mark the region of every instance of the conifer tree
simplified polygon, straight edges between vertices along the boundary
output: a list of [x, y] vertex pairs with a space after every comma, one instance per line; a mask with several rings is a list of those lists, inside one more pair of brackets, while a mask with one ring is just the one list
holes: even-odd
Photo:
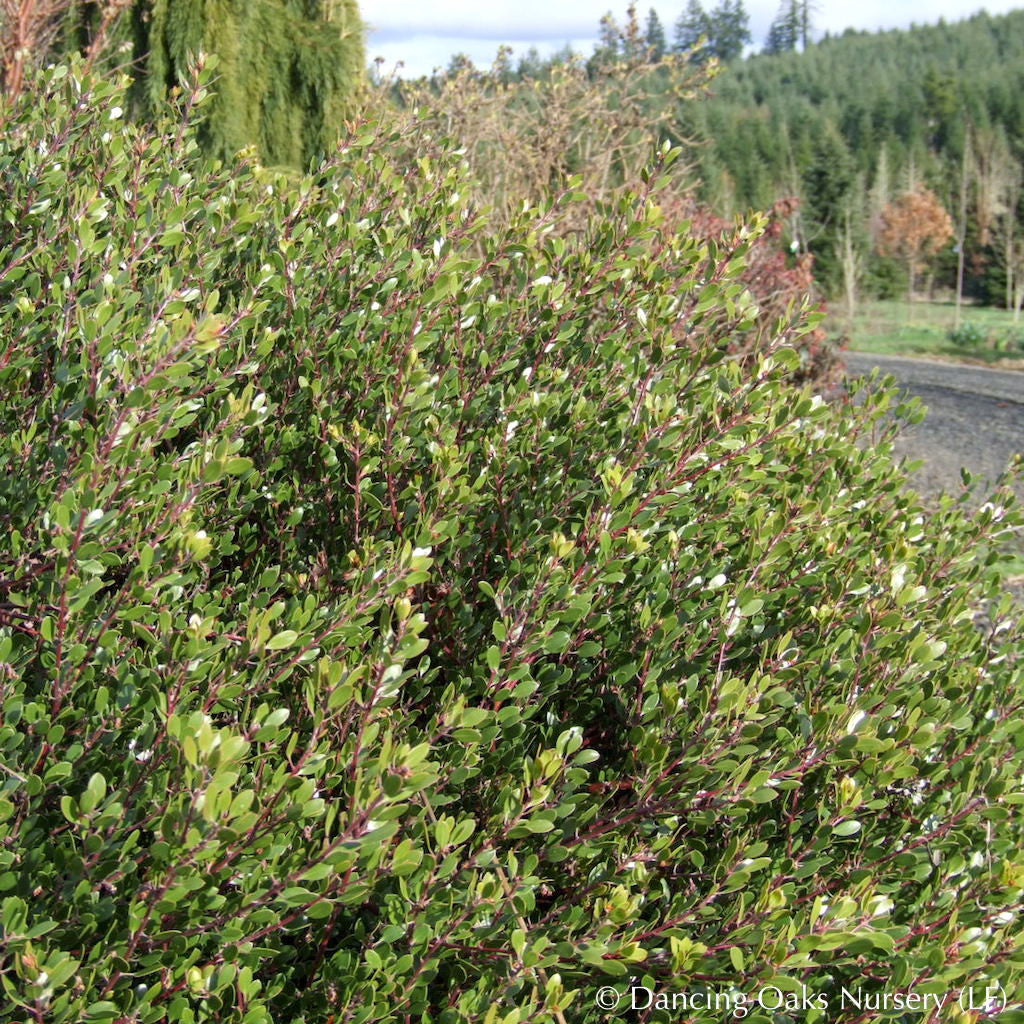
[[656, 11], [653, 7], [649, 9], [646, 23], [644, 39], [652, 60], [660, 60], [665, 54], [667, 50], [667, 41], [664, 28]]
[[775, 54], [796, 51], [799, 39], [799, 21], [796, 3], [791, 0], [787, 0], [783, 4], [771, 25], [764, 48], [766, 53]]
[[202, 138], [211, 155], [229, 159], [240, 149], [255, 144], [261, 160], [269, 166], [310, 167], [331, 149], [345, 121], [356, 109], [364, 73], [363, 29], [355, 0], [136, 0], [132, 10], [136, 52], [141, 59], [139, 94], [146, 109], [157, 109], [173, 88], [188, 79], [190, 63], [202, 52], [219, 58], [217, 92]]
[[778, 53], [795, 51], [799, 48], [806, 49], [809, 42], [812, 26], [811, 15], [817, 6], [808, 0], [784, 0], [770, 28], [764, 49], [768, 53]]
[[712, 27], [711, 20], [699, 0], [689, 0], [686, 9], [680, 16], [675, 25], [674, 50], [678, 52], [684, 52], [695, 47], [702, 38], [710, 39]]
[[608, 11], [600, 20], [599, 35], [591, 61], [592, 66], [599, 66], [612, 64], [620, 57], [620, 47], [622, 32], [612, 12]]
[[709, 17], [711, 48], [716, 56], [724, 62], [729, 62], [741, 56], [745, 45], [750, 41], [749, 19], [742, 0], [724, 0], [713, 9]]

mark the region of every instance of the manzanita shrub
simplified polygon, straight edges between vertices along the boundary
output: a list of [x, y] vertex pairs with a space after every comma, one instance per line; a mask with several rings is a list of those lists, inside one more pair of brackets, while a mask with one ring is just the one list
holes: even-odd
[[123, 85], [57, 66], [2, 115], [0, 261], [0, 663], [0, 1017], [19, 1022], [485, 1022], [730, 1019], [732, 1011], [685, 1012], [679, 999], [733, 1001], [751, 1021], [869, 1020], [886, 1014], [839, 1003], [843, 990], [941, 996], [998, 982], [1010, 1004], [1021, 999], [1021, 624], [1005, 602], [976, 626], [975, 609], [998, 596], [998, 568], [976, 554], [980, 541], [1021, 527], [1007, 490], [973, 520], [953, 498], [926, 516], [889, 458], [885, 390], [872, 388], [858, 406], [832, 407], [784, 380], [804, 322], [789, 325], [743, 368], [720, 343], [759, 317], [741, 278], [742, 245], [721, 259], [706, 241], [661, 234], [654, 196], [671, 151], [652, 169], [648, 190], [601, 209], [577, 244], [547, 231], [566, 194], [498, 229], [470, 211], [460, 158], [414, 131], [362, 128], [313, 179], [290, 181], [249, 164], [206, 167], [195, 152], [193, 92], [180, 123], [145, 129], [122, 122]]

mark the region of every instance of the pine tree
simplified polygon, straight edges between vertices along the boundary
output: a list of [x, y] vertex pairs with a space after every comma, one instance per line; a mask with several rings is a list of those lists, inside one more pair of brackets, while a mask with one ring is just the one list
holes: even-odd
[[770, 28], [764, 48], [765, 53], [775, 54], [793, 51], [797, 49], [799, 38], [799, 20], [796, 3], [792, 0], [785, 0]]
[[779, 53], [795, 51], [799, 48], [806, 49], [809, 42], [812, 29], [811, 13], [817, 8], [810, 0], [784, 0], [770, 28], [764, 49], [768, 53]]
[[217, 91], [203, 133], [203, 141], [212, 156], [230, 159], [242, 148], [255, 144], [261, 160], [269, 166], [311, 167], [332, 147], [347, 118], [354, 113], [363, 81], [365, 57], [362, 25], [355, 0], [136, 0], [132, 10], [136, 52], [140, 60], [139, 94], [145, 107], [156, 110], [165, 100], [170, 90], [188, 80], [189, 66], [199, 53], [216, 54], [219, 61]]
[[620, 44], [622, 32], [612, 12], [608, 11], [600, 20], [599, 35], [591, 61], [592, 66], [599, 66], [612, 64], [620, 57]]
[[674, 51], [683, 52], [693, 49], [702, 38], [710, 39], [712, 32], [711, 19], [698, 0], [689, 0], [686, 9], [680, 16], [675, 25]]
[[667, 41], [664, 29], [656, 10], [652, 6], [648, 13], [645, 29], [644, 39], [652, 60], [656, 61], [663, 58], [667, 50]]
[[724, 62], [729, 62], [741, 56], [746, 43], [750, 42], [749, 18], [743, 4], [743, 0], [723, 0], [709, 15], [711, 49], [718, 58]]
[[812, 24], [811, 13], [817, 10], [817, 5], [808, 0], [797, 0], [796, 6], [799, 12], [799, 27], [801, 43], [801, 49], [806, 50], [809, 43], [812, 29]]

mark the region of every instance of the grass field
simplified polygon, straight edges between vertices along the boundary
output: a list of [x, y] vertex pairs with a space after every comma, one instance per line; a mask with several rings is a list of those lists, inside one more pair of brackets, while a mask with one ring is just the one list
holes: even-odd
[[[955, 309], [952, 301], [916, 301], [908, 314], [906, 301], [887, 300], [861, 303], [850, 333], [850, 346], [852, 350], [897, 355], [923, 355], [995, 365], [1024, 366], [1024, 317], [1014, 326], [1011, 312], [994, 308], [963, 305], [960, 328], [954, 332]], [[836, 306], [828, 326], [837, 334], [846, 331], [846, 323]]]

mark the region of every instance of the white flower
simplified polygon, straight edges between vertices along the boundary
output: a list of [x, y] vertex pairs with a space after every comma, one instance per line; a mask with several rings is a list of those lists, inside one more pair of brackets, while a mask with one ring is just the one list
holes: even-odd
[[128, 747], [129, 751], [133, 751], [133, 755], [136, 761], [145, 763], [150, 760], [152, 756], [152, 750], [147, 749], [143, 750], [135, 751], [137, 742], [134, 738], [129, 741]]
[[1005, 507], [994, 505], [990, 502], [987, 502], [981, 507], [980, 512], [991, 512], [993, 522], [997, 522], [1001, 521], [1005, 514]]

